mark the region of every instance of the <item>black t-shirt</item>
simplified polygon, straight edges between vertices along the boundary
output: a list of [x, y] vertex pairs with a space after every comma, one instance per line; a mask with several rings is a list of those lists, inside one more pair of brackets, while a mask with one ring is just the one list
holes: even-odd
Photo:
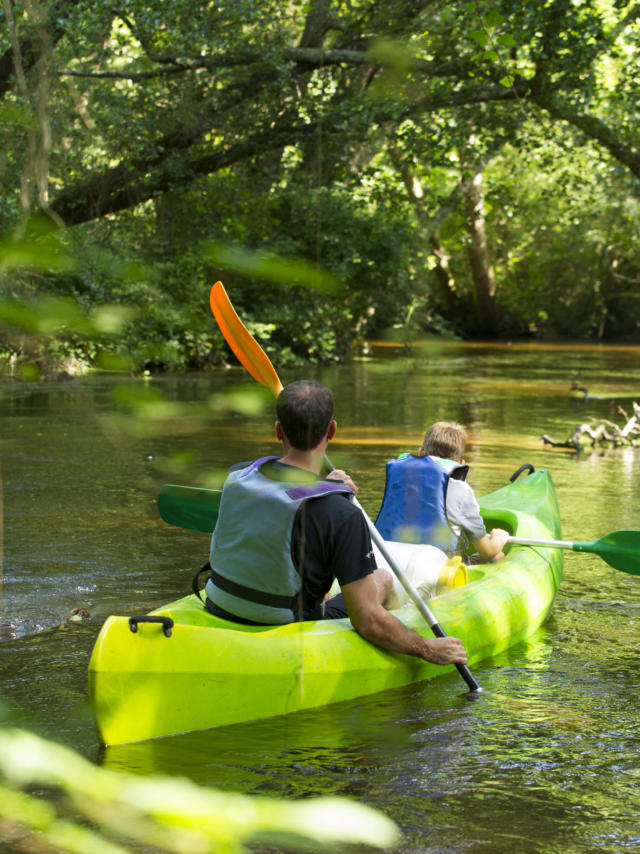
[[[297, 512], [292, 535], [292, 555], [294, 563], [303, 580], [304, 615], [306, 619], [320, 617], [320, 606], [335, 577], [341, 586], [360, 579], [373, 572], [376, 567], [369, 531], [364, 517], [360, 509], [353, 505], [347, 494], [331, 493], [304, 501]], [[274, 460], [263, 464], [260, 468], [262, 474], [275, 480], [317, 482], [320, 478], [296, 468]], [[233, 465], [232, 470], [246, 467], [249, 463]]]

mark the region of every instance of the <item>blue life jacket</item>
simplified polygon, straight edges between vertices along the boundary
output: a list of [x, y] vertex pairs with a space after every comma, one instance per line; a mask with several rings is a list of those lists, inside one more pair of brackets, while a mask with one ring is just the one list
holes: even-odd
[[377, 529], [385, 540], [404, 542], [430, 544], [446, 552], [454, 551], [458, 541], [458, 536], [451, 527], [446, 515], [446, 498], [447, 486], [450, 478], [465, 480], [469, 468], [452, 461], [438, 459], [431, 456], [416, 456], [409, 454], [403, 454], [387, 463], [385, 491], [381, 508], [375, 523]]
[[301, 597], [302, 581], [292, 557], [292, 535], [296, 514], [304, 501], [333, 493], [353, 493], [344, 483], [325, 481], [308, 483], [275, 481], [261, 473], [260, 465], [277, 457], [265, 457], [229, 474], [223, 487], [217, 523], [212, 536], [210, 554], [211, 574], [205, 585], [206, 596], [217, 606], [227, 612], [243, 619], [270, 625], [288, 623], [300, 618], [302, 607]]

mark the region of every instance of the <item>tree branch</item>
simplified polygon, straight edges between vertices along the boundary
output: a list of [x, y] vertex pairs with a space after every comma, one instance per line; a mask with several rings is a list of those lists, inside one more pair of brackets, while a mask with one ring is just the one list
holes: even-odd
[[255, 156], [264, 154], [288, 144], [299, 143], [316, 133], [316, 124], [296, 125], [284, 124], [280, 127], [269, 127], [238, 143], [203, 156], [188, 155], [180, 161], [180, 173], [176, 172], [174, 160], [166, 156], [156, 163], [147, 162], [144, 172], [134, 163], [121, 164], [108, 172], [93, 176], [90, 180], [69, 188], [52, 203], [51, 207], [67, 226], [72, 226], [127, 209], [156, 197], [167, 191], [192, 184], [197, 179]]
[[640, 153], [637, 148], [623, 141], [620, 136], [599, 118], [578, 112], [569, 105], [561, 102], [557, 99], [541, 93], [532, 93], [532, 99], [543, 109], [556, 118], [562, 119], [577, 128], [587, 137], [601, 144], [619, 162], [627, 167], [636, 178], [640, 178]]

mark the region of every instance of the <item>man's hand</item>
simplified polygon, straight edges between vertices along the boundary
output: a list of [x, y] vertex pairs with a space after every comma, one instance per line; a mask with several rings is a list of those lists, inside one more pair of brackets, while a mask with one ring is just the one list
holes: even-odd
[[342, 470], [334, 469], [327, 475], [326, 479], [328, 480], [339, 481], [345, 483], [349, 488], [353, 490], [354, 494], [357, 494], [358, 489], [354, 482], [348, 474]]
[[425, 644], [427, 648], [422, 657], [427, 661], [438, 665], [455, 664], [466, 664], [468, 659], [463, 644], [458, 638], [452, 637], [443, 637], [426, 640]]

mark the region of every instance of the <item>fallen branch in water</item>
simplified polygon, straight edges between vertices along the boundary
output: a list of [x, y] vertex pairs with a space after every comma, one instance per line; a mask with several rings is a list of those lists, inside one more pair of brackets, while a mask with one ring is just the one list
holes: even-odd
[[578, 452], [589, 446], [593, 447], [606, 445], [610, 447], [631, 446], [640, 446], [640, 406], [633, 401], [633, 415], [629, 416], [625, 410], [618, 406], [618, 411], [626, 418], [626, 423], [621, 427], [613, 422], [606, 419], [590, 419], [590, 423], [583, 423], [576, 427], [572, 434], [564, 441], [558, 441], [545, 434], [541, 437], [545, 445], [572, 449]]

